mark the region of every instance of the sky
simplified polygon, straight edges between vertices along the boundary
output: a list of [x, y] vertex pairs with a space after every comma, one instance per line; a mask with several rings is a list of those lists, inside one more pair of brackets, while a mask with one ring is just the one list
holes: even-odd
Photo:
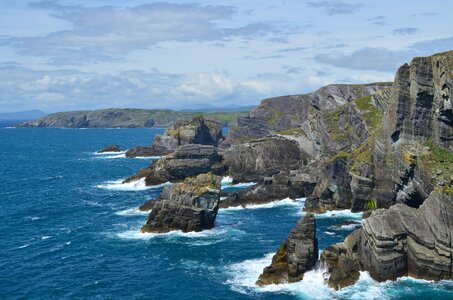
[[0, 113], [33, 109], [49, 112], [110, 108], [168, 108], [233, 107], [255, 105], [262, 99], [276, 96], [311, 92], [324, 85], [335, 83], [366, 83], [380, 81], [392, 81], [399, 66], [410, 61], [415, 56], [424, 56], [453, 49], [453, 0], [368, 0], [364, 1], [336, 0], [292, 0], [205, 1], [77, 0], [44, 1], [0, 0]]

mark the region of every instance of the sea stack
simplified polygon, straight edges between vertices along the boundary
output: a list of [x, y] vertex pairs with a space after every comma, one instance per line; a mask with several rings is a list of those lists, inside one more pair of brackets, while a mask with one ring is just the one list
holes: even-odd
[[296, 226], [291, 232], [287, 240], [283, 242], [279, 249], [273, 258], [270, 266], [264, 268], [263, 272], [259, 277], [256, 284], [262, 286], [272, 284], [278, 284], [290, 282], [294, 282], [302, 280], [305, 272], [314, 268], [318, 258], [318, 241], [316, 237], [316, 222], [313, 214], [308, 214], [297, 222]]
[[180, 230], [184, 232], [197, 231], [213, 228], [216, 216], [219, 208], [221, 177], [215, 175], [211, 173], [206, 173], [192, 177], [188, 177], [182, 182], [166, 188], [156, 200], [148, 219], [147, 223], [141, 229], [142, 233], [149, 232], [163, 233], [175, 230]]

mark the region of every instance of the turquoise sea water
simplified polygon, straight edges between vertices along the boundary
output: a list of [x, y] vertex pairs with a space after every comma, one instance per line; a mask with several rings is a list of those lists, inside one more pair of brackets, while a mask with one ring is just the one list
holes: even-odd
[[[445, 299], [453, 297], [453, 284], [449, 282], [433, 283], [405, 278], [396, 282], [376, 283], [364, 272], [358, 284], [337, 292], [324, 286], [321, 270], [306, 273], [304, 282], [259, 288], [253, 284], [263, 267], [269, 264], [273, 254], [302, 214], [303, 200], [295, 201], [288, 200], [242, 209], [228, 209], [219, 211], [215, 229], [198, 233], [140, 234], [139, 229], [148, 217], [137, 210], [138, 206], [161, 192], [162, 187], [147, 188], [140, 182], [122, 186], [119, 181], [150, 163], [151, 159], [127, 159], [121, 154], [96, 155], [95, 151], [106, 145], [117, 143], [123, 148], [151, 143], [154, 133], [163, 132], [159, 129], [0, 129], [0, 299], [58, 299], [65, 298], [94, 299], [292, 299], [391, 299], [422, 298]], [[344, 211], [317, 216], [317, 232], [321, 249], [344, 238], [353, 228], [335, 228], [341, 221], [353, 219], [360, 220], [360, 215]], [[224, 187], [231, 189], [242, 187]]]

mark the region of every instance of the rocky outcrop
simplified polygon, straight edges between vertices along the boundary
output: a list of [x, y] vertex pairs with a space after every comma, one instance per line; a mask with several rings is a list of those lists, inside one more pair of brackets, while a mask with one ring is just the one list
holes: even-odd
[[168, 127], [180, 120], [185, 119], [189, 119], [202, 114], [209, 118], [221, 118], [223, 125], [227, 126], [236, 123], [237, 117], [246, 115], [251, 108], [246, 108], [239, 110], [225, 110], [217, 112], [185, 112], [162, 109], [119, 109], [112, 108], [92, 111], [80, 111], [53, 113], [40, 118], [36, 120], [19, 124], [17, 127], [46, 127], [69, 128], [131, 128]]
[[172, 125], [166, 129], [163, 135], [156, 134], [152, 145], [148, 146], [140, 146], [132, 149], [126, 152], [126, 157], [142, 157], [163, 156], [171, 153], [179, 146], [189, 144], [216, 145], [223, 139], [222, 130], [222, 124], [218, 121], [207, 119], [200, 115], [191, 119], [181, 120]]
[[188, 177], [182, 182], [169, 187], [165, 188], [161, 195], [155, 201], [147, 222], [141, 229], [142, 232], [155, 232], [159, 233], [168, 232], [174, 230], [180, 230], [184, 232], [197, 231], [213, 228], [219, 206], [220, 196], [220, 186], [221, 178], [216, 176], [211, 173], [201, 174], [195, 177]]
[[328, 282], [329, 286], [337, 289], [355, 283], [359, 276], [359, 271], [368, 271], [373, 278], [379, 281], [392, 280], [402, 276], [410, 276], [422, 279], [433, 280], [452, 279], [453, 263], [453, 249], [452, 245], [453, 223], [453, 194], [433, 192], [418, 209], [402, 204], [397, 204], [386, 210], [381, 209], [373, 212], [371, 216], [364, 221], [363, 228], [357, 230], [347, 237], [344, 242], [327, 248], [321, 255], [321, 262], [327, 267], [327, 271], [330, 275]]
[[267, 137], [251, 141], [246, 143], [231, 147], [222, 153], [225, 163], [229, 169], [229, 175], [233, 178], [234, 182], [251, 182], [256, 181], [268, 176], [271, 176], [285, 170], [297, 169], [309, 163], [310, 155], [302, 150], [297, 142], [287, 138], [279, 136], [269, 136]]
[[118, 145], [109, 145], [111, 146], [107, 146], [102, 149], [98, 151], [97, 152], [97, 153], [114, 152], [121, 152], [121, 150]]
[[318, 258], [318, 242], [316, 236], [316, 222], [313, 215], [307, 215], [297, 222], [296, 226], [291, 232], [287, 240], [282, 244], [277, 252], [273, 257], [271, 265], [265, 268], [255, 284], [262, 286], [272, 284], [276, 284], [299, 281], [303, 279], [304, 273], [314, 268]]
[[125, 182], [130, 182], [145, 177], [146, 185], [158, 185], [169, 181], [174, 182], [181, 181], [188, 177], [210, 172], [220, 175], [224, 174], [226, 170], [221, 157], [217, 152], [216, 147], [207, 145], [187, 144], [179, 147], [172, 153], [157, 160], [152, 162], [150, 166], [141, 170], [136, 174], [125, 180]]
[[[399, 69], [390, 92], [382, 91], [371, 98], [378, 109], [386, 109], [382, 120], [368, 136], [365, 142], [357, 148], [337, 153], [330, 164], [326, 167], [325, 174], [315, 192], [307, 201], [307, 210], [314, 211], [339, 208], [351, 208], [355, 210], [365, 210], [370, 204], [382, 208], [387, 208], [397, 203], [403, 203], [417, 208], [438, 185], [444, 190], [452, 189], [453, 183], [449, 174], [453, 173], [453, 129], [452, 98], [453, 80], [451, 76], [453, 68], [453, 51], [426, 57], [415, 58], [410, 65], [406, 64]], [[341, 190], [342, 196], [335, 192], [336, 187]], [[389, 94], [389, 99], [385, 100], [385, 94]]]
[[[317, 182], [317, 178], [315, 174], [311, 174], [305, 173], [301, 170], [286, 170], [269, 177], [265, 177], [262, 182], [257, 183], [257, 185], [249, 189], [243, 190], [237, 192], [229, 193], [226, 199], [222, 200], [220, 206], [223, 208], [238, 206], [245, 206], [249, 204], [259, 204], [266, 203], [287, 198], [296, 199], [306, 197], [311, 194]], [[316, 174], [316, 169], [311, 172]]]

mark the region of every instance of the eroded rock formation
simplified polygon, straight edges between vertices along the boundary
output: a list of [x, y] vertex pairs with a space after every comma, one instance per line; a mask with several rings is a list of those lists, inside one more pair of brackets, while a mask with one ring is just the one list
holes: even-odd
[[257, 285], [261, 286], [271, 284], [276, 284], [299, 281], [303, 279], [304, 273], [314, 268], [318, 258], [318, 242], [316, 236], [316, 222], [313, 215], [306, 215], [297, 222], [296, 226], [291, 232], [287, 240], [283, 242], [276, 254], [273, 257], [271, 265], [265, 268], [257, 281]]
[[187, 177], [184, 181], [165, 188], [161, 195], [155, 201], [147, 222], [141, 229], [142, 232], [154, 232], [161, 233], [176, 230], [182, 230], [183, 232], [198, 231], [214, 227], [214, 223], [219, 206], [220, 198], [220, 187], [221, 177], [216, 176], [211, 173], [207, 173], [192, 177]]

